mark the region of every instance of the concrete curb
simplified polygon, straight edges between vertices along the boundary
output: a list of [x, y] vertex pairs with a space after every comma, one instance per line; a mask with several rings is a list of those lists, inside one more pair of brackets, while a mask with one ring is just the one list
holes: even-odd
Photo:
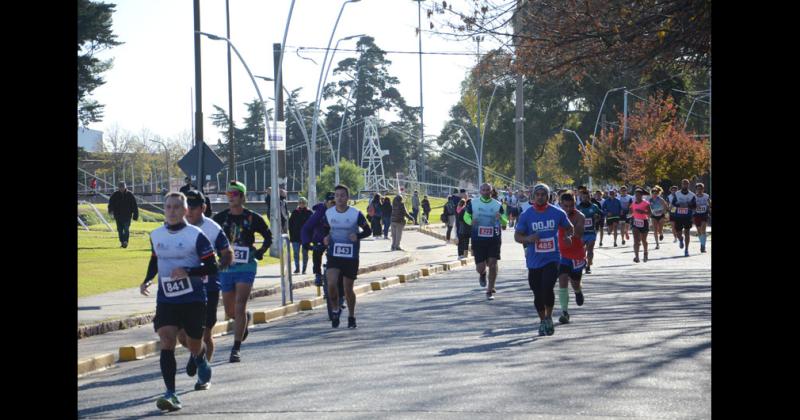
[[[138, 315], [121, 319], [111, 320], [92, 324], [80, 325], [77, 332], [78, 339], [86, 338], [92, 336], [130, 328], [151, 323], [156, 313], [154, 312]], [[390, 261], [361, 267], [358, 272], [359, 275], [382, 270], [406, 263], [411, 259], [409, 254]], [[281, 289], [279, 285], [267, 288], [263, 288], [252, 290], [248, 300], [280, 293]], [[291, 284], [293, 290], [314, 286], [314, 279]]]
[[[84, 359], [78, 360], [78, 374], [79, 378], [91, 373], [103, 370], [120, 362], [139, 360], [160, 352], [160, 343], [157, 339], [145, 343], [123, 346], [119, 348], [117, 361], [113, 353], [107, 353]], [[359, 296], [399, 285], [415, 279], [421, 280], [434, 274], [470, 265], [466, 260], [457, 260], [447, 263], [442, 263], [433, 265], [366, 284], [354, 287], [354, 292]], [[270, 309], [253, 311], [253, 324], [260, 324], [278, 320], [303, 311], [313, 310], [313, 308], [325, 305], [325, 300], [323, 296], [312, 299], [306, 299], [280, 307]], [[218, 321], [212, 330], [213, 337], [224, 335], [233, 331], [234, 324], [232, 320]]]

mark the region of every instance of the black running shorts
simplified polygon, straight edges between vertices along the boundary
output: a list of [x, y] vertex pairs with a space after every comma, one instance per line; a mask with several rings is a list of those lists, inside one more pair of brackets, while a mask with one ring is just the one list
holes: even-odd
[[472, 249], [476, 264], [484, 263], [489, 258], [493, 258], [500, 261], [500, 252], [501, 240], [492, 240], [481, 240], [473, 241]]
[[684, 217], [678, 218], [677, 216], [674, 220], [676, 230], [680, 230], [691, 229], [692, 225], [692, 218], [690, 217]]
[[192, 302], [190, 303], [173, 304], [165, 303], [157, 303], [156, 314], [153, 320], [154, 324], [154, 328], [156, 332], [163, 326], [175, 326], [180, 329], [184, 329], [187, 335], [193, 339], [202, 339], [204, 324], [206, 317], [206, 302]]
[[216, 325], [217, 321], [217, 311], [219, 299], [219, 291], [207, 291], [206, 317], [205, 326], [207, 329], [211, 329]]
[[355, 259], [336, 257], [329, 256], [327, 259], [327, 269], [337, 269], [341, 270], [341, 274], [345, 277], [355, 280], [357, 277], [359, 266], [359, 260]]

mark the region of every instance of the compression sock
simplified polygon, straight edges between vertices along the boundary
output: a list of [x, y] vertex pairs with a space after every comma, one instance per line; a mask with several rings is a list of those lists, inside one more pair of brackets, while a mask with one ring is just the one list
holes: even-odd
[[233, 350], [240, 350], [241, 342], [242, 341], [234, 341]]
[[559, 288], [559, 300], [562, 311], [568, 311], [568, 303], [569, 299], [568, 288], [566, 287], [564, 288]]
[[160, 365], [162, 374], [167, 391], [174, 393], [175, 389], [176, 362], [175, 357], [174, 350], [161, 350], [160, 357]]

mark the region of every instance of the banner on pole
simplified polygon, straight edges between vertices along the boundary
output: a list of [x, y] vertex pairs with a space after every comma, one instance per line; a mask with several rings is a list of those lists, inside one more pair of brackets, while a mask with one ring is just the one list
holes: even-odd
[[265, 150], [271, 150], [274, 143], [275, 147], [275, 150], [286, 150], [286, 121], [277, 121], [277, 131], [273, 130], [275, 127], [271, 124], [270, 129], [271, 134], [270, 141], [266, 142], [265, 146]]

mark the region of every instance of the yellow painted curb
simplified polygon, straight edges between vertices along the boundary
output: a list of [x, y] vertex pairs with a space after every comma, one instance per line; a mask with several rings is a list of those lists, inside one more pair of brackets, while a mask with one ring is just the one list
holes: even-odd
[[385, 280], [387, 284], [387, 286], [390, 286], [400, 284], [400, 281], [398, 277], [397, 276], [393, 276], [393, 277], [388, 278]]
[[107, 353], [78, 361], [78, 376], [79, 376], [95, 371], [106, 368], [114, 364], [115, 360], [114, 353]]
[[358, 295], [368, 293], [372, 290], [372, 288], [371, 284], [363, 284], [365, 285], [355, 286], [354, 288], [354, 292]]
[[425, 267], [420, 270], [422, 274], [422, 276], [428, 276], [431, 274], [431, 270], [429, 267]]
[[212, 329], [212, 336], [221, 335], [233, 331], [234, 325], [234, 320], [227, 320], [225, 321], [218, 321]]
[[160, 349], [160, 341], [154, 340], [142, 344], [123, 346], [119, 348], [119, 361], [123, 362], [128, 361], [137, 360], [145, 357], [149, 354], [156, 352]]
[[379, 282], [375, 281], [370, 283], [371, 287], [371, 290], [376, 291], [381, 290], [382, 287], [381, 282]]
[[313, 309], [313, 305], [311, 301], [309, 300], [301, 300], [299, 304], [299, 309], [302, 311], [312, 310]]
[[287, 304], [289, 305], [263, 311], [259, 311], [253, 312], [253, 324], [258, 324], [265, 323], [271, 320], [285, 316], [290, 314], [297, 313], [300, 309], [300, 303]]

